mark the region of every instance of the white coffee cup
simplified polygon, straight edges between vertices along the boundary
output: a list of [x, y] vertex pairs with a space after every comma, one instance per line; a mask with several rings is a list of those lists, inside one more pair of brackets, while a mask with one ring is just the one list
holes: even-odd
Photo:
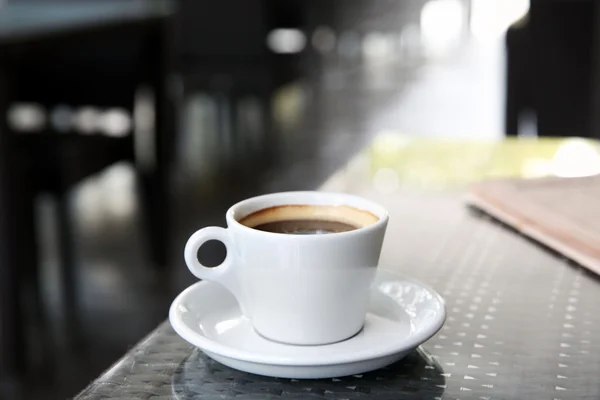
[[[363, 328], [369, 297], [369, 289], [375, 274], [389, 216], [384, 208], [370, 201], [353, 195], [307, 191], [274, 193], [244, 200], [231, 207], [226, 214], [227, 228], [209, 227], [198, 230], [189, 238], [184, 251], [187, 266], [196, 277], [221, 284], [235, 296], [243, 312], [258, 333], [269, 339], [289, 344], [308, 345], [326, 344], [344, 340], [358, 333]], [[351, 231], [316, 235], [300, 235], [266, 232], [243, 225], [239, 220], [260, 210], [286, 205], [331, 206], [341, 209], [346, 207], [366, 212], [375, 217], [372, 224]], [[227, 252], [225, 260], [217, 267], [207, 268], [198, 261], [197, 252], [204, 243], [215, 239], [225, 245]]]

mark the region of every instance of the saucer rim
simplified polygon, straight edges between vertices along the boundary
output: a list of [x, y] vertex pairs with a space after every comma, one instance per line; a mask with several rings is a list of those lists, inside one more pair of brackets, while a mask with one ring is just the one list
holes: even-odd
[[[172, 303], [169, 310], [169, 320], [173, 329], [182, 339], [204, 351], [233, 359], [254, 363], [287, 366], [311, 366], [344, 364], [385, 357], [413, 349], [425, 342], [438, 333], [444, 324], [447, 316], [446, 302], [440, 294], [429, 285], [425, 284], [420, 281], [392, 271], [380, 268], [376, 275], [383, 275], [385, 280], [406, 281], [420, 286], [429, 291], [442, 307], [438, 317], [432, 321], [428, 327], [414, 336], [411, 340], [396, 342], [388, 348], [374, 351], [367, 349], [362, 351], [338, 355], [320, 360], [301, 360], [288, 356], [284, 357], [257, 353], [225, 345], [198, 333], [186, 325], [177, 315], [177, 305], [191, 292], [204, 285], [216, 283], [205, 281], [199, 281], [188, 287], [179, 294]], [[303, 347], [301, 346], [288, 345], [295, 347]], [[321, 345], [325, 347], [329, 345]]]

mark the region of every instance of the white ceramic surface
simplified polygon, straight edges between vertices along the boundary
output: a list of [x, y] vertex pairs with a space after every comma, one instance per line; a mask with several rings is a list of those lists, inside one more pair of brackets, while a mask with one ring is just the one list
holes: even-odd
[[169, 317], [174, 330], [184, 339], [199, 348], [210, 357], [230, 367], [255, 374], [277, 377], [308, 379], [337, 377], [366, 372], [383, 367], [399, 360], [436, 333], [444, 323], [446, 315], [444, 301], [434, 290], [423, 284], [387, 271], [380, 269], [371, 287], [368, 311], [364, 328], [358, 334], [347, 340], [333, 344], [313, 346], [288, 345], [268, 340], [257, 333], [250, 322], [242, 313], [234, 297], [220, 285], [210, 282], [198, 282], [181, 293], [171, 305]]
[[[198, 278], [219, 283], [233, 293], [246, 316], [261, 335], [279, 342], [306, 345], [331, 343], [343, 340], [357, 333], [364, 325], [370, 284], [375, 274], [388, 219], [388, 212], [377, 204], [353, 195], [316, 192], [284, 192], [260, 196], [245, 200], [231, 207], [226, 214], [228, 228], [212, 227], [201, 229], [191, 236], [185, 248], [185, 258], [188, 268]], [[380, 219], [373, 224], [353, 231], [320, 235], [288, 235], [261, 231], [244, 226], [237, 221], [253, 212], [279, 205], [299, 205], [348, 206], [370, 212]], [[223, 242], [227, 249], [227, 256], [221, 265], [215, 268], [207, 268], [198, 263], [197, 252], [200, 246], [208, 240], [217, 240]]]

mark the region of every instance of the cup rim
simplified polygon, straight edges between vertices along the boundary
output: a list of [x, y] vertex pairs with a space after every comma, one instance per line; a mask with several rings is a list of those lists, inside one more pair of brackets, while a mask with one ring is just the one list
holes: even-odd
[[[366, 198], [352, 194], [337, 192], [316, 191], [291, 191], [275, 192], [251, 197], [241, 201], [231, 206], [226, 213], [226, 219], [228, 227], [238, 229], [247, 234], [265, 237], [277, 238], [283, 240], [309, 241], [318, 239], [319, 240], [340, 238], [363, 234], [375, 230], [379, 229], [389, 221], [389, 213], [384, 207]], [[342, 197], [354, 199], [369, 205], [367, 211], [376, 213], [378, 221], [370, 225], [349, 231], [328, 233], [327, 235], [293, 235], [271, 232], [261, 231], [241, 224], [235, 217], [235, 211], [239, 208], [250, 203], [258, 201], [279, 195], [322, 195], [323, 197], [336, 198]], [[282, 203], [281, 206], [288, 204]], [[350, 206], [356, 208], [358, 207]]]

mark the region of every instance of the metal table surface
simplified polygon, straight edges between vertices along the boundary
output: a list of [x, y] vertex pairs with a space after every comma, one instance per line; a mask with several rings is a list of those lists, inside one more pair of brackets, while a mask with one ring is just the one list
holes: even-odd
[[[403, 159], [414, 165], [414, 147], [408, 158], [404, 143], [402, 149], [390, 150], [389, 146], [370, 148], [330, 179], [321, 189], [357, 193], [378, 201], [390, 210], [391, 218], [381, 258], [381, 267], [413, 276], [435, 287], [447, 301], [448, 318], [441, 331], [407, 358], [385, 369], [345, 378], [321, 380], [298, 380], [267, 378], [236, 371], [212, 361], [175, 334], [166, 321], [79, 395], [77, 399], [229, 399], [363, 399], [595, 399], [600, 397], [600, 314], [594, 311], [600, 301], [600, 284], [596, 276], [511, 231], [483, 215], [466, 208], [462, 200], [464, 188], [456, 183], [447, 167], [440, 167], [438, 173], [427, 175], [427, 190], [407, 184], [409, 172]], [[517, 175], [524, 169], [514, 168], [516, 164], [525, 165], [528, 159], [540, 160], [540, 148], [546, 146], [542, 157], [552, 158], [547, 142], [526, 151], [523, 146], [503, 143], [481, 153], [481, 147], [460, 148], [459, 153], [472, 151], [471, 158], [455, 154], [465, 167], [478, 165], [480, 177], [498, 173], [498, 156]], [[442, 163], [437, 157], [428, 167]]]

